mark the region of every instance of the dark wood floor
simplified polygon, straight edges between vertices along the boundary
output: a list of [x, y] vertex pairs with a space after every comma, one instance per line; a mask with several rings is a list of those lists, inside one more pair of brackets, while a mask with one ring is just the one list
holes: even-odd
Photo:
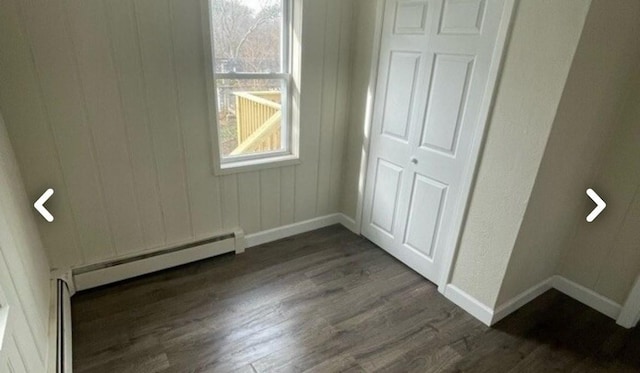
[[547, 293], [492, 328], [487, 328], [440, 295], [434, 286], [367, 241], [337, 225], [252, 249], [239, 256], [227, 255], [79, 294], [73, 297], [73, 318], [74, 366], [76, 372], [372, 372], [543, 372], [560, 371], [581, 372], [640, 371], [640, 331], [628, 331], [616, 326], [612, 320], [554, 291]]

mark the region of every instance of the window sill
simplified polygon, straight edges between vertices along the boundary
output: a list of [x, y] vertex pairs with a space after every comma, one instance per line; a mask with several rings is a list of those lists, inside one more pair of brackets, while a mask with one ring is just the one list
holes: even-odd
[[282, 156], [272, 157], [261, 159], [257, 159], [224, 163], [215, 169], [215, 175], [218, 176], [228, 175], [246, 172], [257, 171], [265, 169], [269, 169], [295, 165], [302, 163], [298, 155], [283, 155]]

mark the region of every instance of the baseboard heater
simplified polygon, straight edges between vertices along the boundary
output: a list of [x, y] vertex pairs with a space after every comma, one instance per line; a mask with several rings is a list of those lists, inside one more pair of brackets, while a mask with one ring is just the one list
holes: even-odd
[[240, 253], [244, 251], [244, 236], [241, 230], [231, 233], [225, 234], [158, 250], [151, 252], [87, 266], [72, 269], [74, 287], [76, 291], [84, 290], [158, 271], [219, 255], [232, 252]]
[[56, 333], [55, 338], [55, 361], [53, 365], [55, 373], [72, 373], [72, 349], [71, 316], [71, 294], [67, 282], [61, 279], [56, 279], [55, 288], [56, 293], [55, 304], [55, 329]]

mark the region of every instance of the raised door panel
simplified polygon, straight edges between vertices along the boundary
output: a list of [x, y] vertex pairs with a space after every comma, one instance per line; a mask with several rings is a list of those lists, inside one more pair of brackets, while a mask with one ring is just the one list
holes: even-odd
[[376, 168], [374, 189], [370, 220], [370, 224], [388, 235], [393, 237], [395, 215], [400, 191], [403, 171], [402, 167], [386, 161], [382, 159], [378, 159], [378, 163]]
[[385, 90], [385, 94], [382, 124], [382, 133], [392, 138], [407, 142], [409, 124], [412, 116], [414, 99], [415, 96], [421, 58], [421, 54], [417, 52], [402, 52], [392, 51], [390, 55], [390, 59]]
[[443, 7], [440, 26], [440, 34], [480, 34], [484, 16], [485, 0], [445, 0]]
[[425, 30], [427, 18], [428, 3], [424, 1], [400, 1], [396, 3], [394, 26], [394, 34], [423, 34]]
[[474, 60], [473, 56], [457, 55], [436, 55], [432, 78], [432, 83], [427, 108], [426, 117], [422, 139], [422, 146], [431, 149], [446, 153], [451, 156], [455, 155], [455, 149], [463, 117], [469, 84]]
[[446, 185], [423, 175], [415, 174], [409, 205], [409, 211], [404, 238], [404, 245], [419, 252], [428, 258], [432, 260], [438, 231], [445, 202], [447, 189]]

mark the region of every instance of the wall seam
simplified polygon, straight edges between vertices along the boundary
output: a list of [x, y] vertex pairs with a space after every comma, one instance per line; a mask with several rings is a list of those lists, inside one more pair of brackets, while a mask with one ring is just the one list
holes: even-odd
[[[28, 30], [25, 20], [24, 9], [20, 6], [21, 1], [17, 0], [15, 5], [18, 13], [21, 30], [24, 34], [28, 45], [29, 53], [33, 63], [34, 75], [37, 80], [38, 94], [41, 100], [44, 111], [46, 126], [53, 142], [53, 147], [56, 158], [57, 169], [61, 179], [64, 190], [68, 193], [68, 183], [62, 165], [62, 160], [59, 149], [60, 148], [55, 131], [51, 122], [50, 109], [46, 101], [46, 96], [42, 85], [41, 72], [36, 61], [32, 38]], [[74, 209], [72, 204], [68, 203], [71, 221], [74, 231], [75, 252], [80, 258], [82, 263], [87, 262], [82, 248], [76, 217], [77, 213]], [[50, 263], [52, 261], [48, 258]]]
[[98, 188], [99, 199], [102, 206], [102, 210], [105, 217], [107, 229], [109, 236], [109, 240], [111, 244], [111, 251], [118, 256], [118, 249], [115, 242], [111, 220], [105, 197], [105, 193], [103, 179], [101, 172], [101, 163], [98, 156], [95, 144], [95, 135], [91, 123], [86, 100], [86, 95], [83, 78], [81, 73], [79, 60], [75, 42], [71, 30], [70, 20], [68, 16], [69, 12], [67, 8], [68, 0], [64, 1], [67, 5], [61, 4], [61, 6], [65, 12], [63, 16], [66, 35], [69, 39], [72, 51], [74, 66], [73, 70], [78, 81], [78, 86], [82, 101], [83, 125], [88, 132], [90, 151], [92, 163], [95, 170], [95, 177], [98, 184]]

